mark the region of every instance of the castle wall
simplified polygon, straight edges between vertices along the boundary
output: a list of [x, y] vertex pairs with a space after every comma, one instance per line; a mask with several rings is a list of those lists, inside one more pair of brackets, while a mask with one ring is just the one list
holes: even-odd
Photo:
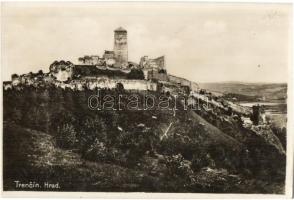
[[156, 63], [156, 65], [157, 65], [159, 69], [165, 69], [165, 58], [166, 57], [163, 56], [153, 59], [154, 63]]
[[92, 80], [87, 83], [87, 87], [90, 89], [95, 89], [96, 87], [101, 88], [109, 88], [111, 89], [116, 88], [118, 83], [121, 83], [124, 87], [124, 89], [129, 90], [149, 90], [156, 91], [157, 89], [157, 85], [158, 84], [143, 80], [136, 80], [118, 79], [112, 79], [102, 78], [98, 78]]
[[157, 71], [148, 71], [147, 78], [149, 80], [155, 80], [164, 81], [168, 81], [168, 77], [166, 73], [160, 73]]
[[91, 55], [93, 56], [87, 56], [81, 57], [77, 60], [79, 60], [79, 64], [82, 65], [103, 65], [104, 61], [104, 58], [100, 58], [100, 57], [96, 55]]
[[147, 80], [148, 80], [148, 74], [149, 70], [143, 69], [142, 70], [144, 75], [144, 79]]
[[111, 79], [104, 77], [92, 78], [88, 77], [87, 79], [81, 80], [72, 80], [71, 83], [68, 83], [56, 82], [55, 85], [62, 88], [69, 88], [79, 90], [83, 90], [84, 86], [85, 87], [92, 90], [98, 88], [107, 88], [112, 89], [116, 88], [118, 83], [121, 83], [124, 87], [125, 90], [141, 90], [145, 91], [147, 90], [156, 91], [157, 89], [157, 84], [144, 80], [137, 80], [117, 79]]
[[165, 57], [163, 56], [153, 59], [147, 57], [149, 56], [144, 56], [142, 57], [141, 57], [140, 61], [140, 65], [142, 68], [151, 70], [152, 69], [156, 70], [165, 69]]
[[198, 92], [199, 90], [200, 89], [198, 84], [194, 82], [191, 82], [191, 84], [190, 88], [193, 92], [194, 91]]
[[187, 86], [193, 91], [198, 91], [199, 89], [199, 87], [197, 83], [193, 82], [183, 78], [175, 76], [169, 74], [168, 77], [168, 78], [171, 83], [180, 84], [182, 86]]
[[[96, 68], [103, 70], [107, 69], [108, 70], [117, 71], [118, 69], [113, 67], [110, 67], [106, 66], [108, 67], [96, 66]], [[131, 69], [120, 69], [118, 70], [125, 73], [130, 73], [131, 71]]]
[[169, 79], [170, 82], [179, 84], [183, 86], [189, 86], [190, 88], [190, 84], [191, 82], [189, 80], [182, 78], [171, 75], [168, 75]]

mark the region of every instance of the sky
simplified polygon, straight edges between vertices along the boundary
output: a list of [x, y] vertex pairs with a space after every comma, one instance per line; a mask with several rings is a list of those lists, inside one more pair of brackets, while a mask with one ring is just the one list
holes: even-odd
[[78, 63], [78, 57], [86, 55], [103, 55], [104, 50], [113, 50], [113, 30], [121, 26], [128, 30], [128, 48], [129, 60], [138, 63], [141, 56], [148, 55], [151, 59], [164, 55], [166, 60], [166, 66], [168, 73], [186, 78], [196, 82], [217, 82], [230, 81], [253, 82], [287, 82], [288, 76], [288, 70], [291, 60], [291, 51], [292, 13], [290, 4], [249, 4], [233, 3], [229, 4], [221, 3], [180, 3], [154, 2], [145, 3], [141, 2], [117, 3], [96, 2], [31, 3], [2, 3], [2, 36], [1, 40], [2, 62], [2, 80], [9, 80], [13, 73], [22, 74], [31, 72], [36, 72], [41, 69], [45, 72], [49, 72], [49, 65], [56, 60], [68, 60], [74, 63]]

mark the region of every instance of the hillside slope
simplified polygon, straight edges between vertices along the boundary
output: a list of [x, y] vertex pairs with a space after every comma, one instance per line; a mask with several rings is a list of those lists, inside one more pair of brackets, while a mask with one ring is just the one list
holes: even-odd
[[[41, 88], [33, 88], [27, 87], [20, 90], [7, 90], [4, 94], [4, 159], [4, 182], [5, 190], [16, 190], [14, 180], [29, 181], [29, 180], [59, 182], [61, 187], [57, 190], [68, 191], [78, 190], [83, 191], [142, 191], [165, 192], [230, 192], [283, 193], [283, 183], [284, 179], [283, 168], [285, 158], [261, 137], [246, 132], [231, 121], [228, 125], [230, 131], [211, 121], [211, 116], [203, 111], [195, 112], [191, 110], [184, 110], [180, 107], [176, 110], [133, 110], [95, 111], [88, 108], [88, 97], [96, 92], [91, 90], [79, 91], [65, 90], [53, 87]], [[124, 91], [123, 94], [136, 94], [140, 96], [145, 95], [139, 92], [130, 92]], [[108, 94], [118, 95], [116, 90], [104, 90]], [[245, 136], [238, 137], [241, 133]]]
[[241, 99], [248, 99], [253, 100], [255, 97], [255, 102], [257, 98], [265, 97], [267, 99], [265, 100], [270, 100], [285, 101], [285, 100], [287, 96], [287, 84], [285, 83], [272, 83], [274, 84], [267, 83], [269, 84], [263, 83], [252, 83], [232, 82], [226, 82], [222, 83], [198, 83], [201, 88], [225, 94], [239, 94]]

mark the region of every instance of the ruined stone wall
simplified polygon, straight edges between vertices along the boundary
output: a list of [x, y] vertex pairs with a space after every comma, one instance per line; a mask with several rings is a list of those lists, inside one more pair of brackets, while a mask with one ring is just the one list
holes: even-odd
[[87, 79], [81, 80], [72, 80], [71, 83], [56, 82], [55, 85], [62, 88], [69, 88], [79, 90], [83, 90], [85, 87], [92, 90], [96, 88], [107, 88], [112, 89], [116, 88], [118, 83], [121, 83], [124, 87], [125, 90], [142, 90], [146, 91], [147, 90], [156, 91], [157, 89], [157, 84], [144, 80], [137, 80], [117, 79], [111, 79], [104, 77], [94, 78], [90, 78], [90, 77], [86, 80]]
[[158, 70], [165, 69], [165, 60], [164, 56], [159, 57], [154, 59], [148, 58], [148, 56], [143, 56], [142, 58], [141, 56], [140, 63], [140, 67], [141, 67], [145, 69], [149, 69], [152, 70], [150, 69]]
[[168, 77], [168, 78], [171, 83], [180, 84], [182, 86], [187, 86], [193, 91], [198, 91], [199, 89], [199, 87], [197, 83], [193, 82], [183, 78], [175, 76], [169, 74]]
[[114, 59], [114, 51], [111, 51], [105, 50], [103, 56], [103, 58], [107, 60], [108, 59]]
[[148, 71], [148, 74], [147, 79], [150, 80], [156, 80], [163, 81], [167, 81], [169, 80], [167, 74], [165, 73], [160, 73], [157, 71]]
[[145, 81], [146, 80], [148, 80], [148, 74], [149, 70], [145, 69], [141, 70], [143, 71]]
[[156, 63], [156, 65], [157, 65], [159, 69], [165, 69], [165, 58], [166, 57], [163, 56], [153, 59], [154, 63]]
[[183, 86], [189, 86], [190, 88], [191, 83], [192, 82], [188, 80], [183, 78], [177, 77], [172, 75], [168, 75], [169, 79], [170, 82], [182, 85]]
[[103, 70], [108, 69], [106, 70], [118, 71], [118, 70], [125, 73], [130, 73], [131, 71], [131, 69], [120, 69], [112, 67], [106, 66], [107, 67], [100, 66], [96, 66], [96, 68]]
[[118, 79], [113, 79], [99, 78], [95, 79], [97, 80], [92, 80], [87, 83], [87, 86], [91, 89], [93, 89], [97, 87], [100, 88], [109, 88], [111, 89], [116, 88], [118, 83], [121, 83], [124, 87], [124, 89], [129, 90], [149, 90], [156, 91], [157, 89], [157, 84], [144, 80], [136, 80]]
[[97, 55], [87, 56], [87, 55], [83, 57], [81, 57], [78, 59], [79, 63], [79, 65], [103, 65], [105, 63], [105, 59], [103, 58], [101, 58]]
[[175, 83], [180, 84], [184, 86], [190, 86], [190, 81], [189, 81], [186, 79], [171, 75], [168, 75], [169, 79], [169, 81]]
[[198, 92], [200, 89], [198, 84], [194, 82], [191, 82], [191, 87], [189, 88], [193, 91]]

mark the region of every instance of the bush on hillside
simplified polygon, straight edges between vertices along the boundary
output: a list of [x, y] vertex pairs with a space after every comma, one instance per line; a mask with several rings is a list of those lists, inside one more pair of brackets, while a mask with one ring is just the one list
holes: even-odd
[[144, 74], [142, 70], [140, 69], [132, 69], [130, 73], [127, 75], [127, 79], [138, 79], [143, 80], [144, 78]]
[[58, 126], [57, 131], [57, 142], [61, 147], [66, 148], [70, 148], [74, 147], [77, 138], [76, 137], [76, 132], [73, 125], [71, 124], [64, 124], [60, 126]]

